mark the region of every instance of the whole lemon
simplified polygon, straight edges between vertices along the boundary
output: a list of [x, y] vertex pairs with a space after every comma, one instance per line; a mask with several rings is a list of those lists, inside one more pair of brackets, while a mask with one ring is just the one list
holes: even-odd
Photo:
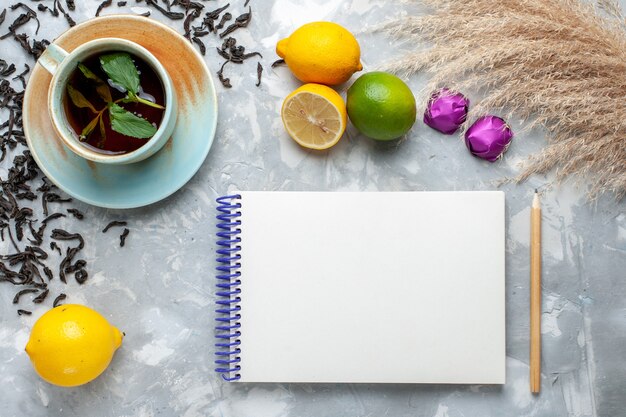
[[82, 305], [69, 304], [59, 306], [50, 310], [40, 317], [32, 328], [30, 338], [25, 349], [31, 360], [36, 371], [43, 379], [52, 384], [67, 387], [71, 387], [81, 385], [91, 381], [100, 375], [107, 367], [111, 361], [114, 353], [121, 345], [123, 336], [121, 332], [110, 324], [104, 317], [97, 312]]
[[356, 128], [368, 137], [378, 140], [391, 140], [401, 137], [410, 130], [416, 119], [416, 104], [414, 96], [410, 89], [404, 82], [394, 75], [383, 72], [370, 72], [359, 77], [347, 91], [347, 110], [349, 118]]
[[353, 73], [362, 69], [360, 61], [360, 47], [354, 36], [346, 29], [335, 23], [322, 21], [309, 23], [300, 27], [287, 38], [280, 40], [277, 44], [276, 51], [279, 56], [284, 59], [289, 68], [297, 78], [306, 83], [315, 83], [327, 85], [336, 85], [347, 81]]

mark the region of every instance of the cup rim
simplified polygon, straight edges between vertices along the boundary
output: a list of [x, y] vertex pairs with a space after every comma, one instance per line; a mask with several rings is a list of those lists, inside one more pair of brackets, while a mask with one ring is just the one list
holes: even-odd
[[[169, 121], [175, 116], [175, 93], [171, 79], [165, 68], [151, 52], [137, 43], [121, 38], [108, 37], [88, 41], [71, 51], [59, 66], [52, 79], [51, 86], [48, 96], [48, 109], [54, 130], [65, 145], [78, 155], [88, 160], [100, 163], [115, 164], [131, 163], [135, 161], [161, 141], [163, 135], [168, 128]], [[79, 142], [73, 129], [69, 124], [63, 103], [55, 100], [59, 89], [64, 90], [68, 82], [70, 73], [64, 74], [69, 68], [77, 65], [76, 57], [81, 55], [95, 47], [103, 45], [111, 47], [100, 52], [116, 51], [116, 45], [125, 47], [145, 61], [158, 76], [163, 86], [165, 110], [158, 128], [154, 135], [144, 144], [135, 150], [127, 153], [110, 155], [93, 151]], [[69, 133], [71, 140], [63, 130], [62, 125]], [[64, 80], [58, 79], [62, 75], [66, 75]], [[63, 97], [62, 90], [59, 96]]]

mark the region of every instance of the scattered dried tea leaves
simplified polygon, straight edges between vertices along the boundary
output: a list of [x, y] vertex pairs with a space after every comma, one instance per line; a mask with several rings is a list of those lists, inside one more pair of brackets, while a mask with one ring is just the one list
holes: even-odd
[[53, 273], [51, 269], [49, 267], [45, 266], [43, 267], [44, 273], [50, 282], [53, 278]]
[[60, 247], [58, 246], [56, 242], [50, 242], [50, 248], [51, 250], [55, 250], [60, 254], [58, 255], [62, 255], [62, 252]]
[[37, 35], [40, 28], [40, 23], [37, 17], [37, 13], [32, 9], [23, 3], [19, 2], [9, 6], [12, 11], [18, 9], [16, 8], [21, 8], [25, 10], [25, 13], [19, 15], [13, 22], [9, 27], [9, 33], [0, 38], [1, 39], [15, 33], [17, 29], [26, 24], [32, 19], [37, 22], [37, 27], [35, 33]]
[[195, 19], [200, 15], [200, 11], [198, 10], [194, 10], [193, 12], [188, 14], [184, 21], [184, 22], [183, 26], [185, 31], [184, 36], [186, 38], [191, 41], [191, 22]]
[[33, 302], [34, 303], [39, 304], [43, 302], [46, 298], [49, 293], [49, 289], [45, 289], [36, 297], [32, 300]]
[[66, 215], [61, 213], [54, 213], [46, 217], [42, 222], [42, 224], [46, 225], [49, 222], [56, 219], [66, 217]]
[[279, 66], [285, 65], [286, 64], [284, 59], [278, 59], [271, 64], [271, 68], [275, 68]]
[[87, 280], [88, 276], [88, 274], [86, 270], [82, 269], [78, 271], [77, 271], [74, 276], [75, 276], [75, 280], [81, 285]]
[[[153, 7], [163, 14], [165, 16], [173, 20], [179, 20], [184, 18], [185, 14], [181, 12], [174, 12], [164, 8], [158, 4], [157, 0], [145, 0], [146, 4]], [[169, 3], [166, 0], [166, 4], [170, 7]]]
[[214, 20], [218, 19], [220, 14], [227, 9], [230, 5], [230, 3], [228, 3], [224, 6], [216, 9], [206, 13], [205, 16], [206, 19]]
[[1, 59], [0, 60], [0, 76], [6, 77], [14, 73], [16, 70], [15, 64], [11, 63], [12, 64], [8, 64], [5, 60]]
[[54, 0], [53, 5], [53, 15], [57, 17], [59, 13], [64, 16], [70, 27], [72, 27], [76, 25], [76, 23], [70, 15], [66, 12], [61, 3], [60, 0]]
[[23, 89], [27, 88], [26, 87], [26, 81], [25, 77], [30, 71], [30, 67], [28, 64], [24, 64], [25, 68], [22, 73], [19, 74], [13, 78], [11, 79], [14, 80], [20, 80]]
[[96, 13], [95, 12], [95, 17], [99, 17], [100, 14], [103, 9], [112, 5], [112, 0], [104, 0], [98, 7]]
[[[193, 22], [200, 17], [201, 8], [202, 4], [186, 0], [174, 0], [170, 6], [185, 6], [185, 20], [183, 26], [184, 31], [183, 34], [191, 43], [195, 44], [202, 55], [206, 55], [207, 45], [201, 38], [206, 36], [212, 33], [216, 33], [223, 28], [227, 23], [233, 19], [233, 14], [225, 11], [232, 5], [229, 3], [205, 13], [199, 26], [192, 26]], [[221, 38], [226, 38], [221, 47], [216, 48], [219, 55], [229, 62], [241, 64], [247, 59], [256, 56], [263, 57], [259, 52], [245, 53], [245, 47], [236, 45], [237, 41], [232, 37], [225, 37], [238, 29], [247, 27], [251, 20], [252, 14], [252, 10], [247, 1], [244, 7], [248, 7], [248, 11], [237, 16], [232, 23], [218, 35]], [[222, 85], [226, 88], [232, 88], [229, 78], [224, 76], [224, 63], [217, 74]], [[257, 80], [258, 78], [258, 64], [257, 66]], [[165, 5], [170, 5], [167, 1]]]
[[26, 289], [22, 290], [15, 294], [15, 295], [12, 301], [13, 304], [17, 304], [18, 303], [21, 296], [28, 293], [32, 293], [39, 292], [39, 289], [33, 288], [31, 289]]
[[125, 228], [124, 229], [121, 235], [120, 236], [120, 247], [124, 247], [126, 239], [129, 234], [129, 229]]
[[84, 218], [84, 214], [77, 209], [71, 208], [72, 209], [67, 209], [67, 212], [71, 214], [76, 218], [80, 220], [81, 220]]
[[232, 86], [230, 82], [230, 79], [223, 76], [223, 71], [225, 66], [229, 61], [225, 61], [222, 65], [219, 71], [217, 72], [218, 78], [222, 85], [226, 88], [232, 88]]
[[238, 29], [243, 28], [247, 26], [251, 20], [252, 12], [251, 7], [249, 7], [249, 11], [240, 15], [235, 18], [235, 22], [227, 27], [219, 36], [222, 38], [228, 35]]
[[43, 214], [48, 217], [49, 211], [49, 207], [48, 203], [52, 202], [63, 203], [67, 203], [72, 202], [72, 198], [63, 198], [59, 195], [55, 193], [45, 192], [42, 197], [42, 202]]
[[259, 87], [261, 84], [261, 80], [263, 69], [263, 68], [260, 62], [258, 62], [257, 65], [257, 82], [254, 86]]
[[218, 24], [215, 27], [216, 30], [219, 30], [223, 28], [226, 22], [231, 20], [232, 18], [232, 14], [228, 12], [226, 12], [222, 17]]
[[198, 45], [200, 50], [200, 53], [204, 56], [206, 53], [206, 49], [205, 45], [200, 38], [199, 38], [195, 36], [193, 38], [192, 36], [192, 41]]
[[62, 293], [56, 297], [53, 302], [53, 308], [54, 308], [60, 305], [60, 302], [66, 299], [66, 294]]
[[61, 241], [78, 240], [79, 244], [78, 248], [83, 250], [84, 246], [84, 239], [80, 233], [70, 233], [65, 230], [61, 229], [53, 229], [52, 233], [50, 237], [53, 239]]
[[115, 227], [122, 226], [126, 226], [128, 222], [124, 221], [110, 221], [112, 222], [108, 223], [102, 231], [102, 233], [106, 233], [110, 228]]

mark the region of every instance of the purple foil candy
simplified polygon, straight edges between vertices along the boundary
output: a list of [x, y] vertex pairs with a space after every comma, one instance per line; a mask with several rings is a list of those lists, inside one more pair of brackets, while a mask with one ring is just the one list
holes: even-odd
[[475, 121], [465, 134], [465, 142], [467, 147], [474, 156], [493, 162], [497, 160], [507, 149], [514, 135], [510, 128], [502, 118], [495, 116], [489, 115], [481, 117]]
[[450, 135], [457, 131], [461, 124], [465, 123], [469, 105], [469, 99], [460, 93], [454, 93], [445, 88], [432, 94], [424, 114], [424, 123], [430, 127], [442, 133]]

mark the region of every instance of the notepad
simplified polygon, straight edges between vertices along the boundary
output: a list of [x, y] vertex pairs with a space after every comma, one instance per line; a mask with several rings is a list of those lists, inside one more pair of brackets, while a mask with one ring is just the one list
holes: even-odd
[[505, 380], [505, 237], [504, 192], [241, 192], [218, 199], [218, 246], [216, 353], [216, 369], [226, 380], [244, 382], [336, 383], [414, 383], [503, 384]]

